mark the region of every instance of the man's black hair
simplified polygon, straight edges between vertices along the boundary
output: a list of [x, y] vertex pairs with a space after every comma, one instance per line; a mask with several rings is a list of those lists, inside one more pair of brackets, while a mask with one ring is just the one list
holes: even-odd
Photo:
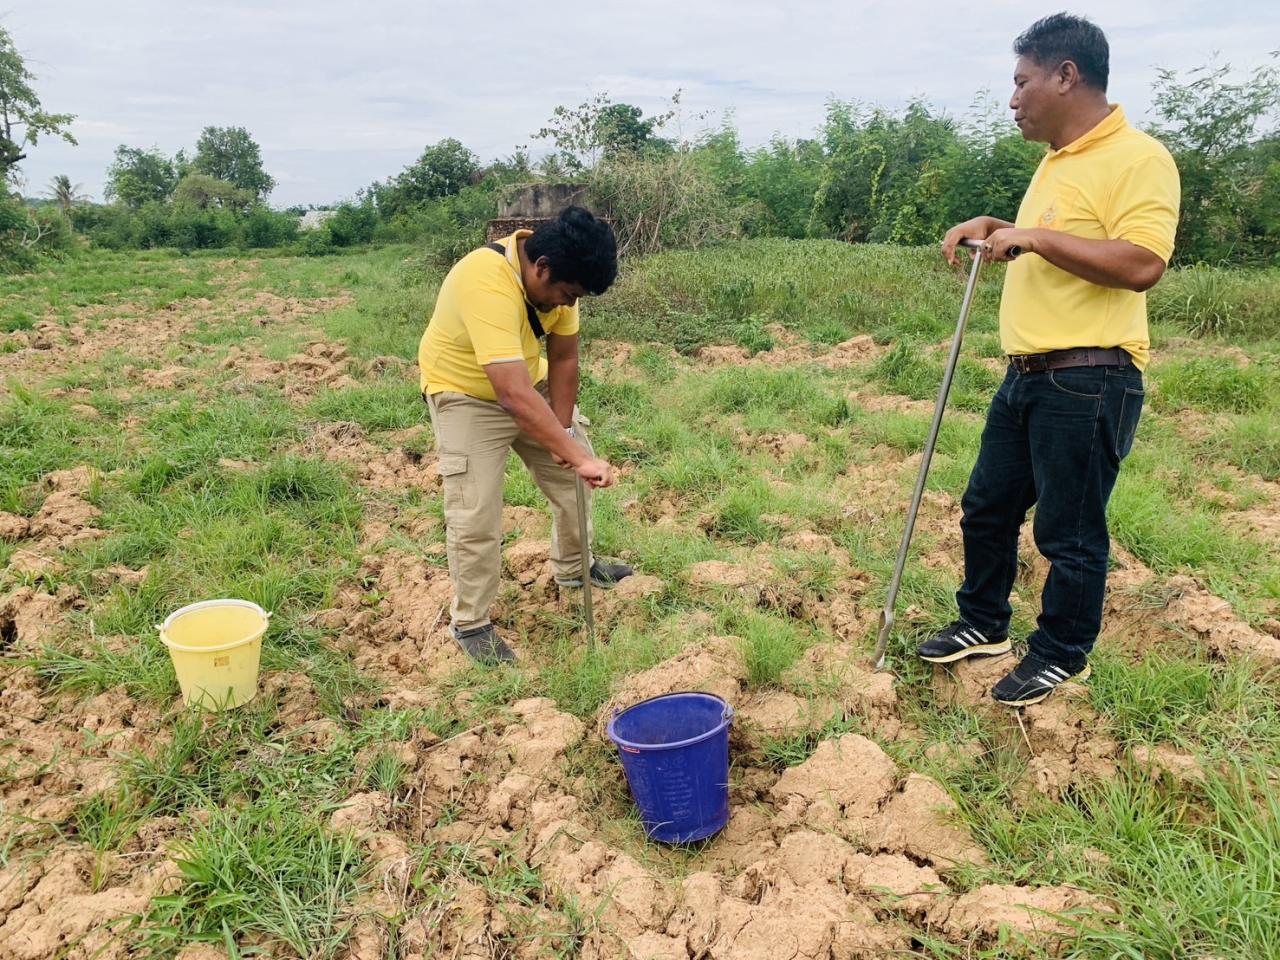
[[545, 256], [549, 263], [552, 281], [577, 284], [594, 296], [602, 294], [611, 286], [617, 275], [617, 250], [615, 236], [609, 224], [582, 207], [570, 206], [562, 210], [557, 218], [539, 226], [525, 242], [525, 253], [532, 263]]
[[1064, 12], [1045, 17], [1032, 25], [1015, 40], [1013, 48], [1016, 55], [1029, 58], [1042, 68], [1055, 69], [1063, 62], [1069, 60], [1076, 64], [1082, 80], [1087, 84], [1106, 93], [1109, 76], [1109, 44], [1101, 29], [1085, 18], [1068, 14]]

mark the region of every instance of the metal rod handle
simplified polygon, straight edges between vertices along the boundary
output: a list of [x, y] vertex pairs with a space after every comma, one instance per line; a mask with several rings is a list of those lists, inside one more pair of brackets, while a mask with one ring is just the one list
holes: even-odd
[[[882, 611], [873, 667], [878, 670], [883, 668], [890, 631], [894, 622], [894, 607], [929, 469], [945, 407], [949, 394], [983, 258], [979, 253], [974, 255], [957, 324], [935, 407], [932, 423], [923, 454], [886, 598], [885, 607]], [[961, 245], [974, 249], [980, 249], [981, 244], [976, 241], [964, 240]]]
[[[982, 242], [977, 240], [967, 238], [961, 240], [958, 245], [967, 248], [980, 251], [982, 247]], [[1012, 259], [1016, 259], [1024, 252], [1020, 246], [1014, 245], [1008, 249], [1008, 256]]]

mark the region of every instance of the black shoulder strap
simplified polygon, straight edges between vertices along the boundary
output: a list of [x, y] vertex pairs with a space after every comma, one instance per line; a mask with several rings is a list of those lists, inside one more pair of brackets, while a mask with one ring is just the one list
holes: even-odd
[[[528, 322], [536, 338], [540, 339], [546, 336], [546, 332], [542, 326], [534, 307], [526, 301], [526, 307]], [[495, 241], [486, 244], [485, 248], [506, 256], [506, 250], [503, 244]]]

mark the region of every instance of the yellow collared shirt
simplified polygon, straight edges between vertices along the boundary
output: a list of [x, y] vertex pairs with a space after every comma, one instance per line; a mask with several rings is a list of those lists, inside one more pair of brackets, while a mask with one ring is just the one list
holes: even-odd
[[[1017, 214], [1016, 227], [1053, 229], [1089, 239], [1123, 239], [1151, 251], [1167, 263], [1173, 251], [1180, 199], [1180, 183], [1177, 168], [1167, 149], [1154, 138], [1129, 125], [1121, 108], [1114, 104], [1108, 117], [1074, 142], [1045, 155], [1027, 189]], [[1002, 349], [1009, 354], [1028, 354], [1075, 347], [1121, 347], [1131, 354], [1138, 368], [1146, 368], [1150, 349], [1145, 293], [1099, 286], [1068, 273], [1038, 256], [1026, 255], [1008, 264], [1000, 309]]]
[[[488, 400], [497, 399], [483, 367], [496, 362], [525, 362], [532, 383], [537, 384], [547, 377], [547, 363], [528, 321], [525, 293], [520, 276], [517, 241], [533, 232], [521, 229], [501, 240], [506, 256], [485, 248], [471, 252], [452, 267], [441, 285], [432, 315], [421, 340], [418, 354], [421, 386], [424, 393], [457, 392]], [[537, 315], [547, 334], [572, 335], [579, 331], [579, 312], [577, 304]]]

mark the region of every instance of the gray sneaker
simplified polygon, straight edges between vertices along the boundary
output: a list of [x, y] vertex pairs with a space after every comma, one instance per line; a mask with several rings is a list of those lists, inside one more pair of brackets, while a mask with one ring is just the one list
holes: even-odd
[[[635, 573], [630, 565], [604, 563], [598, 560], [593, 560], [591, 568], [591, 580], [594, 586], [605, 589], [615, 586], [618, 582]], [[556, 582], [560, 587], [573, 588], [579, 588], [583, 585], [580, 577], [568, 578], [563, 578], [556, 577]]]
[[451, 625], [450, 632], [463, 651], [472, 659], [479, 663], [490, 666], [513, 662], [516, 656], [509, 646], [499, 637], [493, 624], [460, 631]]

